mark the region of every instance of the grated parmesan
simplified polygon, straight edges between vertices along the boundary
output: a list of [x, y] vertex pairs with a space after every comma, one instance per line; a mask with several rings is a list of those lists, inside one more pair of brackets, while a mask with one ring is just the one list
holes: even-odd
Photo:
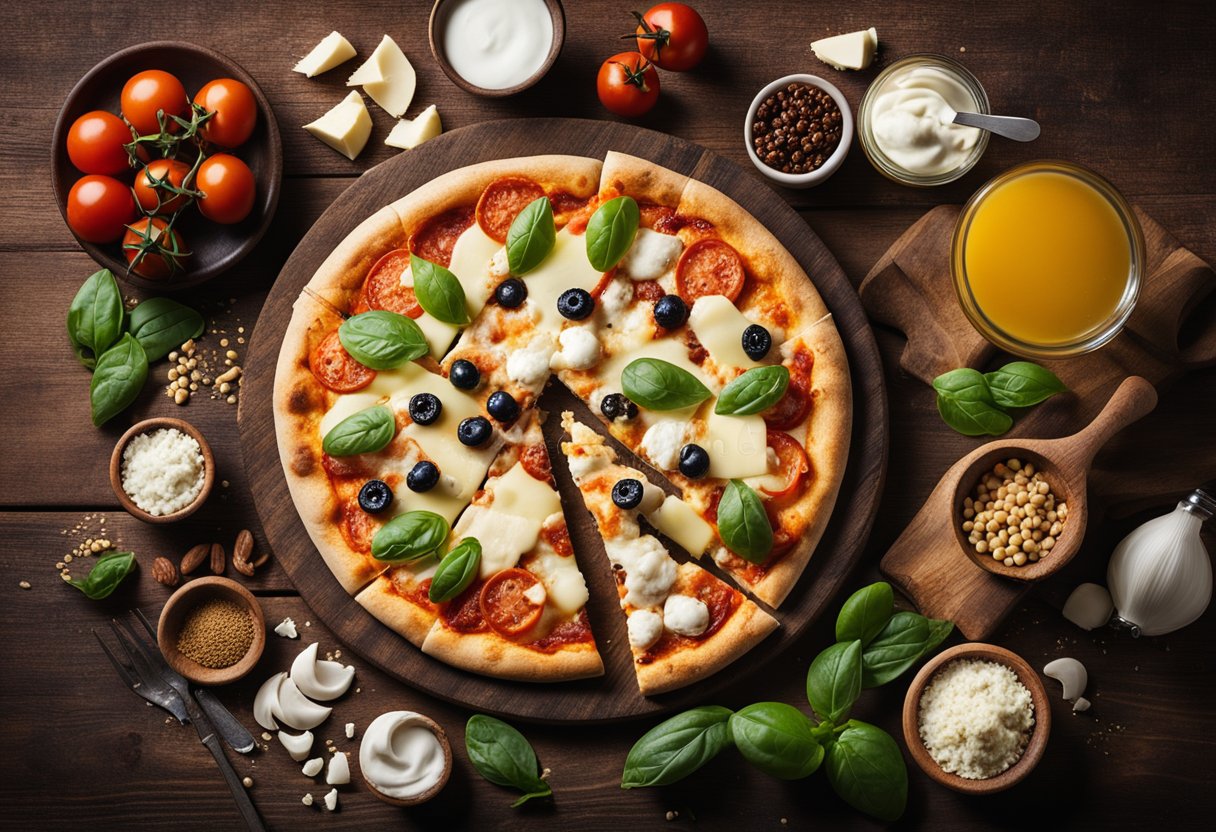
[[129, 441], [123, 453], [121, 472], [123, 489], [141, 510], [156, 516], [171, 514], [186, 508], [199, 496], [205, 480], [205, 464], [199, 444], [194, 438], [174, 428], [162, 429], [137, 435]]

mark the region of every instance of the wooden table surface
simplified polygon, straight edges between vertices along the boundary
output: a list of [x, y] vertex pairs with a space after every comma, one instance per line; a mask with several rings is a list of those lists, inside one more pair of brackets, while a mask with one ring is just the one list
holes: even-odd
[[[264, 296], [294, 244], [354, 176], [395, 153], [381, 143], [392, 121], [373, 106], [373, 140], [359, 161], [349, 162], [298, 129], [341, 98], [348, 67], [311, 81], [289, 71], [296, 58], [336, 27], [366, 56], [387, 31], [413, 60], [420, 80], [414, 111], [434, 101], [449, 129], [492, 118], [550, 115], [609, 118], [593, 96], [594, 73], [628, 29], [630, 5], [567, 0], [567, 46], [543, 83], [512, 100], [486, 101], [462, 93], [442, 75], [426, 47], [427, 2], [379, 1], [295, 5], [205, 2], [142, 12], [99, 3], [17, 4], [7, 9], [0, 89], [0, 416], [0, 631], [5, 643], [0, 797], [7, 829], [238, 829], [241, 823], [216, 769], [194, 734], [124, 690], [93, 641], [90, 630], [134, 604], [156, 614], [168, 593], [150, 577], [151, 559], [258, 527], [240, 456], [235, 407], [201, 396], [179, 410], [153, 382], [131, 410], [100, 431], [88, 419], [88, 374], [73, 361], [62, 326], [68, 302], [93, 265], [66, 230], [51, 196], [48, 141], [59, 105], [77, 78], [112, 51], [144, 40], [180, 37], [223, 51], [255, 75], [272, 102], [283, 133], [286, 177], [277, 219], [257, 251], [231, 274], [187, 298], [208, 313], [207, 346], [250, 335]], [[639, 123], [703, 144], [748, 167], [739, 129], [753, 93], [774, 76], [813, 71], [840, 85], [855, 108], [875, 72], [839, 73], [813, 60], [806, 45], [815, 37], [875, 25], [882, 43], [878, 69], [894, 56], [926, 50], [958, 57], [982, 79], [996, 111], [1035, 116], [1043, 125], [1043, 138], [1028, 147], [995, 140], [976, 170], [953, 185], [926, 191], [898, 187], [877, 175], [856, 146], [841, 172], [819, 190], [784, 193], [834, 253], [855, 285], [901, 231], [934, 204], [960, 202], [994, 173], [1029, 158], [1058, 156], [1095, 167], [1207, 261], [1216, 261], [1216, 50], [1216, 20], [1206, 2], [1004, 3], [766, 2], [699, 1], [714, 41], [704, 67], [684, 76], [664, 73], [661, 105]], [[1111, 545], [1163, 504], [1123, 512], [1092, 531], [1083, 556], [1018, 609], [995, 639], [1039, 667], [1056, 656], [1074, 655], [1089, 667], [1092, 711], [1077, 716], [1055, 697], [1053, 733], [1043, 762], [1025, 783], [1005, 795], [971, 799], [942, 790], [913, 768], [904, 827], [943, 830], [1045, 824], [1053, 828], [1206, 827], [1216, 806], [1216, 752], [1212, 613], [1178, 634], [1136, 641], [1111, 631], [1084, 633], [1061, 619], [1058, 606], [1078, 580], [1101, 577]], [[302, 774], [279, 745], [232, 761], [253, 779], [253, 801], [273, 829], [400, 827], [491, 828], [643, 828], [694, 823], [703, 828], [876, 827], [835, 798], [821, 775], [795, 784], [771, 780], [728, 752], [693, 778], [663, 790], [620, 791], [624, 754], [651, 722], [585, 729], [522, 724], [552, 778], [556, 800], [509, 810], [512, 793], [481, 780], [463, 754], [464, 711], [393, 682], [347, 651], [359, 685], [317, 734], [353, 752], [340, 727], [398, 707], [424, 711], [446, 726], [458, 751], [453, 779], [439, 800], [416, 810], [390, 809], [357, 784], [342, 789], [338, 813], [301, 806], [300, 796], [329, 789]], [[183, 415], [208, 435], [225, 482], [195, 519], [167, 528], [142, 525], [119, 510], [105, 473], [112, 444], [129, 423], [151, 415]], [[852, 589], [875, 578], [875, 565], [950, 463], [977, 443], [949, 432], [936, 415], [930, 390], [898, 372], [899, 335], [879, 328], [891, 409], [890, 466], [880, 513]], [[1166, 392], [1157, 411], [1118, 437], [1097, 462], [1134, 478], [1162, 475], [1173, 460], [1200, 454], [1216, 463], [1216, 370]], [[282, 571], [273, 565], [251, 581], [271, 623], [289, 615], [302, 625], [299, 642], [271, 636], [263, 662], [246, 681], [217, 693], [249, 726], [255, 686], [313, 640], [326, 652], [342, 648], [304, 605]], [[62, 583], [54, 566], [80, 537], [100, 535], [137, 551], [141, 571], [107, 602], [93, 603]], [[733, 707], [768, 698], [803, 705], [806, 664], [832, 638], [830, 616], [764, 675], [739, 679], [720, 703]], [[855, 714], [897, 734], [906, 677], [862, 697]]]

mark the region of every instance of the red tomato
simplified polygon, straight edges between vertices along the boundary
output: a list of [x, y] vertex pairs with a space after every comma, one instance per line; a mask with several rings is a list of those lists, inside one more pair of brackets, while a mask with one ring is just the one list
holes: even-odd
[[523, 569], [511, 568], [496, 574], [486, 582], [481, 591], [479, 601], [483, 617], [494, 630], [507, 637], [519, 635], [537, 625], [543, 611], [543, 604], [536, 604], [525, 595], [526, 591], [540, 582], [535, 576]]
[[198, 198], [199, 211], [208, 219], [221, 224], [232, 224], [240, 222], [248, 216], [253, 207], [256, 190], [254, 177], [248, 166], [238, 158], [229, 154], [220, 153], [209, 157], [200, 165], [193, 187], [203, 195]]
[[214, 115], [203, 123], [200, 132], [207, 141], [226, 148], [235, 148], [247, 141], [254, 130], [257, 122], [257, 106], [255, 98], [247, 85], [234, 79], [216, 79], [205, 85], [194, 98], [194, 103]]
[[110, 176], [96, 175], [87, 175], [78, 180], [70, 190], [67, 201], [67, 221], [70, 227], [81, 239], [94, 243], [105, 243], [112, 242], [123, 236], [124, 227], [137, 216], [135, 201], [128, 186]]
[[183, 189], [185, 180], [192, 168], [183, 162], [175, 160], [159, 159], [150, 163], [136, 174], [133, 188], [137, 202], [144, 212], [150, 214], [173, 214], [188, 203], [191, 198], [186, 195], [173, 193], [166, 185], [178, 189]]
[[600, 101], [611, 112], [626, 117], [640, 116], [652, 109], [658, 98], [660, 89], [658, 74], [653, 65], [637, 52], [623, 52], [613, 56], [603, 63], [597, 76], [597, 90]]
[[180, 234], [174, 228], [166, 233], [168, 222], [162, 217], [145, 217], [128, 226], [123, 239], [123, 249], [131, 271], [136, 274], [152, 280], [167, 279], [181, 269], [182, 261], [187, 254]]
[[661, 68], [677, 72], [691, 70], [701, 61], [708, 47], [708, 32], [704, 20], [695, 10], [684, 4], [676, 2], [667, 2], [654, 6], [642, 15], [634, 13], [638, 21], [636, 32], [638, 51], [649, 60]]
[[124, 146], [133, 140], [130, 128], [116, 115], [103, 111], [92, 111], [81, 116], [70, 127], [67, 137], [67, 151], [72, 164], [86, 174], [116, 174], [129, 169], [129, 157]]
[[168, 116], [187, 117], [190, 111], [189, 101], [183, 85], [175, 76], [160, 70], [148, 70], [137, 74], [127, 81], [123, 88], [120, 99], [122, 115], [141, 136], [159, 133], [158, 111], [163, 111], [167, 122], [166, 127], [169, 132], [175, 132], [179, 127]]
[[803, 447], [787, 433], [777, 430], [767, 430], [767, 444], [777, 456], [785, 479], [783, 487], [777, 490], [771, 490], [762, 486], [761, 490], [775, 500], [781, 500], [797, 493], [801, 481], [810, 468], [809, 460]]
[[321, 384], [337, 393], [351, 393], [363, 388], [370, 384], [376, 376], [377, 372], [357, 362], [341, 345], [338, 333], [336, 329], [319, 343], [310, 356], [310, 369]]

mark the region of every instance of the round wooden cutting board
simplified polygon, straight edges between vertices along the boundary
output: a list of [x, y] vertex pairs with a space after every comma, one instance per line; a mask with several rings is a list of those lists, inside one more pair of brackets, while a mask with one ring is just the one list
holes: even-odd
[[[730, 683], [759, 676], [762, 667], [787, 651], [832, 601], [861, 554], [875, 516], [887, 463], [887, 412], [879, 353], [858, 297], [835, 259], [814, 233], [778, 194], [734, 164], [696, 145], [652, 131], [612, 122], [568, 119], [519, 119], [483, 123], [453, 131], [367, 171], [332, 204], [295, 249], [271, 290], [252, 336], [242, 391], [239, 422], [246, 469], [268, 541], [302, 596], [319, 618], [361, 656], [407, 684], [478, 711], [537, 721], [611, 721], [654, 715], [711, 702]], [[660, 697], [644, 698], [638, 692], [614, 580], [600, 540], [567, 471], [558, 444], [561, 429], [557, 417], [547, 420], [545, 432], [577, 556], [592, 595], [587, 610], [605, 665], [605, 676], [571, 683], [534, 684], [503, 681], [464, 672], [432, 659], [379, 623], [339, 586], [314, 548], [292, 504], [278, 455], [272, 412], [272, 393], [276, 361], [294, 301], [323, 259], [364, 218], [443, 172], [486, 160], [549, 153], [585, 155], [600, 160], [609, 149], [635, 155], [705, 182], [729, 195], [767, 226], [804, 267], [832, 312], [846, 348], [853, 381], [854, 422], [848, 466], [832, 520], [802, 579], [776, 613], [782, 627], [743, 659], [704, 681]], [[554, 415], [571, 408], [596, 427], [600, 423], [556, 380], [539, 400], [542, 409]]]

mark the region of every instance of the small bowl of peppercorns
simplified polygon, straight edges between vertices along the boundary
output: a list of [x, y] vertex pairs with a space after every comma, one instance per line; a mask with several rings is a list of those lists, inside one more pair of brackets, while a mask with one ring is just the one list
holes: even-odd
[[777, 79], [766, 86], [756, 95], [748, 111], [744, 131], [748, 154], [758, 170], [775, 182], [788, 188], [808, 188], [823, 183], [840, 167], [848, 153], [854, 133], [853, 115], [847, 100], [837, 87], [817, 76], [806, 74], [794, 74]]

